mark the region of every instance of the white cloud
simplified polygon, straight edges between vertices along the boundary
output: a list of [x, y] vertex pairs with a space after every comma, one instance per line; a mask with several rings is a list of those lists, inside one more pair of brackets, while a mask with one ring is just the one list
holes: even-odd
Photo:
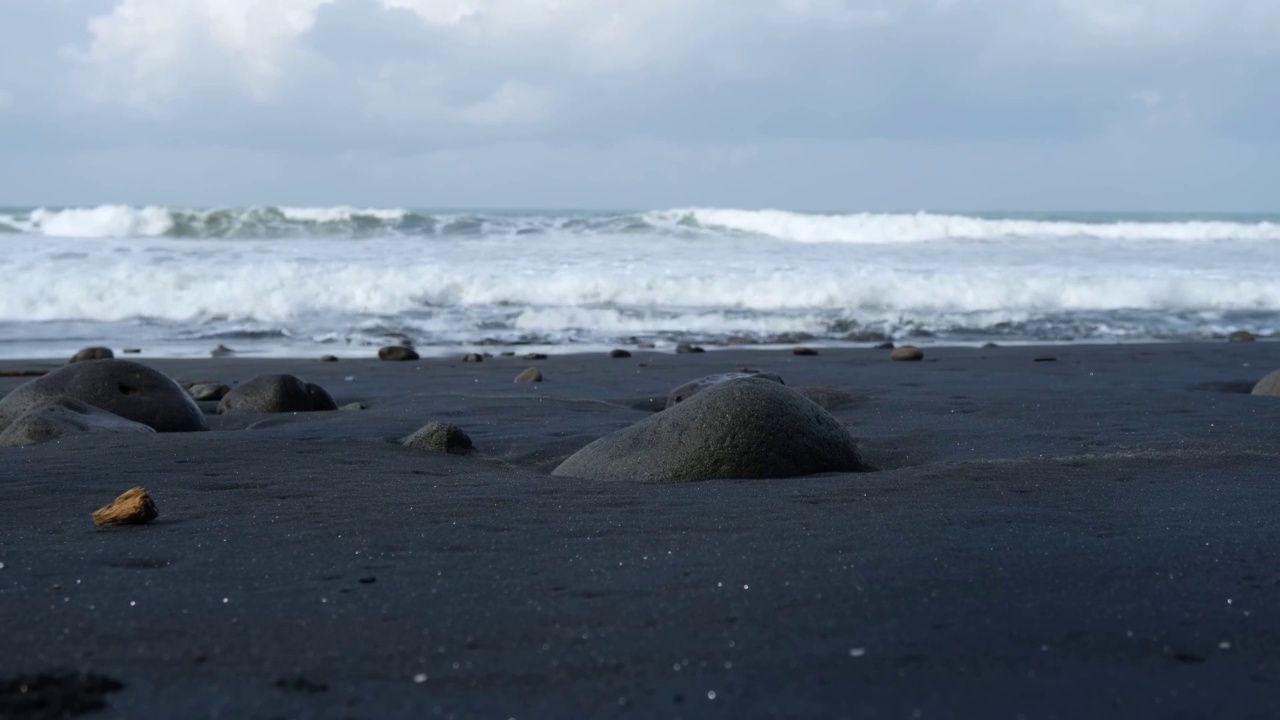
[[227, 73], [257, 100], [270, 97], [295, 52], [293, 42], [312, 28], [318, 8], [336, 0], [122, 0], [109, 14], [91, 19], [87, 25], [93, 40], [79, 60], [94, 71], [90, 94], [97, 100], [119, 101], [141, 109], [158, 109], [174, 96], [182, 94], [184, 83], [195, 78]]

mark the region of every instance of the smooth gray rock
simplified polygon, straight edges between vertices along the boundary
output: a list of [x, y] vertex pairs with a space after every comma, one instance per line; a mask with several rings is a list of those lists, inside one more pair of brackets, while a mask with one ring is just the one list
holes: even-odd
[[114, 354], [112, 350], [105, 347], [96, 346], [83, 348], [75, 353], [68, 362], [72, 363], [95, 360], [110, 359], [114, 358]]
[[0, 401], [0, 430], [4, 429], [21, 415], [60, 396], [68, 397], [132, 421], [144, 424], [159, 432], [183, 432], [208, 430], [203, 413], [186, 391], [167, 376], [149, 367], [130, 361], [115, 358], [70, 364], [18, 387]]
[[585, 446], [552, 471], [553, 475], [603, 480], [695, 481], [712, 479], [797, 477], [816, 473], [859, 470], [863, 467], [852, 438], [838, 420], [816, 404], [777, 381], [755, 376], [721, 382], [670, 408]]
[[460, 428], [453, 424], [437, 422], [432, 422], [417, 431], [403, 440], [403, 445], [416, 448], [459, 455], [473, 455], [475, 451], [472, 441]]
[[706, 376], [686, 383], [672, 390], [667, 398], [665, 407], [669, 408], [710, 387], [727, 381], [750, 377], [758, 377], [785, 385], [783, 379], [775, 373], [751, 372], [730, 372]]
[[230, 392], [231, 388], [225, 384], [213, 382], [196, 382], [185, 386], [188, 392], [196, 401], [220, 401], [226, 394]]
[[1267, 375], [1254, 386], [1251, 392], [1254, 395], [1280, 397], [1280, 370], [1276, 370]]
[[397, 345], [383, 347], [379, 349], [378, 354], [379, 359], [384, 361], [397, 362], [412, 361], [420, 359], [418, 354], [413, 348], [404, 346]]
[[338, 407], [332, 396], [319, 385], [306, 383], [296, 376], [288, 374], [265, 374], [256, 376], [234, 388], [223, 397], [217, 408], [218, 414], [335, 411]]
[[155, 433], [150, 426], [128, 420], [66, 396], [55, 398], [44, 404], [32, 409], [15, 419], [0, 435], [0, 447], [27, 446], [70, 434], [100, 432], [123, 433]]

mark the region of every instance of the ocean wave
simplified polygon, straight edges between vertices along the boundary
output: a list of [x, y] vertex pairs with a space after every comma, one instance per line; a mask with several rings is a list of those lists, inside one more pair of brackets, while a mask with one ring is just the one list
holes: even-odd
[[874, 244], [913, 243], [952, 239], [980, 240], [1059, 239], [1082, 238], [1117, 240], [1213, 241], [1222, 240], [1280, 240], [1280, 224], [1268, 221], [1250, 222], [1211, 220], [1164, 221], [1112, 220], [1094, 222], [983, 217], [927, 213], [899, 214], [858, 213], [820, 215], [777, 210], [746, 210], [693, 208], [660, 212], [653, 215], [667, 222], [696, 228], [752, 234], [801, 243], [857, 243]]
[[[1280, 284], [1265, 276], [1223, 278], [1209, 273], [1175, 272], [1126, 276], [1105, 272], [1054, 275], [1027, 268], [978, 268], [952, 271], [873, 268], [834, 268], [823, 271], [729, 271], [709, 267], [678, 274], [663, 268], [648, 271], [580, 266], [546, 267], [534, 272], [520, 266], [455, 265], [415, 259], [377, 265], [313, 259], [267, 260], [250, 254], [240, 260], [203, 263], [160, 262], [144, 265], [95, 257], [9, 269], [6, 290], [0, 297], [0, 321], [167, 319], [177, 321], [208, 319], [279, 321], [310, 315], [397, 315], [425, 308], [470, 307], [551, 308], [694, 309], [761, 314], [812, 311], [844, 313], [855, 319], [912, 314], [995, 312], [1005, 318], [1068, 312], [1123, 310], [1197, 311], [1258, 310], [1273, 312], [1280, 307]], [[551, 324], [574, 321], [560, 316]]]
[[0, 213], [0, 231], [83, 238], [140, 238], [157, 237], [215, 239], [422, 237], [506, 237], [552, 233], [574, 236], [648, 234], [689, 239], [752, 237], [793, 243], [898, 244], [947, 240], [1003, 242], [1088, 239], [1115, 241], [1154, 241], [1191, 242], [1280, 240], [1280, 222], [1269, 220], [1246, 221], [1238, 219], [1143, 220], [1118, 216], [1093, 220], [1008, 218], [932, 213], [878, 213], [816, 214], [774, 210], [693, 208], [630, 213], [419, 212], [401, 208], [311, 207], [274, 207], [189, 209], [155, 206], [104, 205], [90, 208], [38, 209], [22, 212]]

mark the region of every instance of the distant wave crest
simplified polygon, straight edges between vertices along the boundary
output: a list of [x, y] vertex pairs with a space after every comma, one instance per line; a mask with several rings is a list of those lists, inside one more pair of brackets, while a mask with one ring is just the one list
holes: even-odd
[[323, 238], [401, 236], [508, 236], [553, 233], [580, 235], [644, 233], [691, 237], [748, 236], [797, 243], [890, 244], [960, 239], [982, 241], [1057, 240], [1077, 238], [1130, 241], [1210, 242], [1215, 241], [1280, 240], [1280, 223], [1271, 221], [1205, 220], [1100, 220], [1004, 218], [932, 213], [876, 213], [816, 214], [785, 211], [690, 208], [631, 213], [426, 213], [403, 209], [335, 207], [274, 207], [191, 209], [156, 206], [103, 205], [99, 207], [48, 209], [0, 213], [0, 232], [37, 234], [54, 237], [111, 238], [142, 237], [202, 238]]

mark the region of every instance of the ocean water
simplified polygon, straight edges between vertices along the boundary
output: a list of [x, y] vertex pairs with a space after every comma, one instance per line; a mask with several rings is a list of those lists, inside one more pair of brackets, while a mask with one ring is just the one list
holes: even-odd
[[514, 345], [592, 350], [648, 341], [663, 349], [688, 341], [710, 345], [862, 345], [885, 337], [921, 344], [1210, 340], [1239, 329], [1280, 336], [1280, 215], [954, 214], [808, 213], [699, 208], [628, 212], [426, 211], [340, 207], [215, 209], [103, 206], [90, 208], [0, 208], [0, 357], [62, 357], [87, 344], [142, 348], [148, 356], [201, 356], [220, 343], [244, 353], [282, 356], [367, 355], [394, 333], [406, 334], [424, 354], [449, 354], [479, 346]]

